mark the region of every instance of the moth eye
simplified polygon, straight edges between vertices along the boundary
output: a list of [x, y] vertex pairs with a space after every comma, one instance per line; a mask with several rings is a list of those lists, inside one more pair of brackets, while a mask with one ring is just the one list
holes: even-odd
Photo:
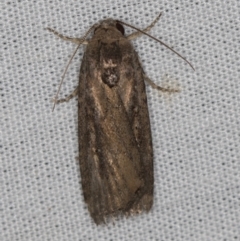
[[124, 34], [124, 28], [121, 24], [117, 23], [116, 22], [116, 27], [122, 34], [123, 36]]

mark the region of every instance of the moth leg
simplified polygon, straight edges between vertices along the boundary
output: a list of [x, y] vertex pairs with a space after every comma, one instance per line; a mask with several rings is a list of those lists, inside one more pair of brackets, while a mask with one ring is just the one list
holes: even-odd
[[88, 41], [86, 40], [83, 41], [83, 38], [74, 38], [66, 36], [63, 35], [59, 33], [55, 30], [50, 28], [46, 28], [46, 29], [54, 34], [60, 38], [65, 41], [68, 41], [74, 43], [78, 45], [81, 44], [86, 44], [84, 45], [88, 44]]
[[[161, 12], [157, 17], [149, 26], [142, 30], [143, 32], [147, 32], [150, 31], [151, 27], [152, 29], [156, 23], [160, 18], [162, 14]], [[142, 34], [143, 36], [143, 33], [136, 31], [138, 32], [133, 32], [133, 33], [127, 36], [127, 38], [128, 40], [132, 40], [137, 38], [141, 36]]]
[[57, 100], [58, 99], [53, 99], [53, 101], [55, 104], [64, 103], [62, 102], [67, 102], [78, 94], [78, 86], [77, 86], [72, 93], [65, 98]]
[[172, 93], [180, 92], [180, 90], [178, 89], [174, 89], [166, 88], [156, 85], [150, 78], [145, 75], [144, 74], [144, 79], [150, 84], [152, 88], [159, 90], [163, 92], [167, 92]]

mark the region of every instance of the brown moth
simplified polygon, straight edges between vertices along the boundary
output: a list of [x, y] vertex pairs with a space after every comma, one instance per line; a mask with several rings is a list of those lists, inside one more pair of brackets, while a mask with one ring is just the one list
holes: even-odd
[[[158, 87], [146, 77], [142, 68], [137, 54], [129, 40], [133, 39], [142, 34], [146, 34], [160, 18], [161, 13], [154, 22], [146, 30], [136, 32], [126, 37], [122, 24], [130, 26], [120, 21], [111, 19], [104, 20], [90, 28], [84, 37], [79, 39], [66, 37], [49, 28], [49, 30], [61, 38], [79, 44], [87, 44], [82, 62], [78, 86], [73, 93], [63, 100], [56, 100], [55, 103], [67, 101], [78, 94], [79, 156], [83, 195], [91, 216], [96, 224], [105, 223], [109, 218], [121, 215], [128, 215], [150, 210], [153, 203], [153, 154], [151, 133], [146, 93], [144, 80], [150, 81], [152, 86], [163, 91], [175, 92], [178, 90], [171, 90]], [[86, 36], [90, 33], [94, 28], [94, 33], [91, 39], [86, 40]]]

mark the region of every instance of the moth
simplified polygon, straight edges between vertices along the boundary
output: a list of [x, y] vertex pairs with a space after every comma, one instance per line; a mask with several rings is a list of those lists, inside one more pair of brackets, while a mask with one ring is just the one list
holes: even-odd
[[[165, 89], [154, 84], [144, 73], [137, 54], [130, 41], [143, 34], [155, 39], [147, 33], [159, 19], [161, 15], [160, 13], [153, 23], [145, 29], [141, 30], [118, 20], [106, 19], [92, 26], [82, 38], [72, 38], [63, 36], [51, 28], [47, 29], [64, 40], [70, 41], [78, 45], [75, 53], [81, 44], [87, 45], [82, 61], [78, 86], [67, 98], [58, 100], [56, 98], [55, 103], [67, 101], [76, 95], [78, 96], [78, 122], [79, 144], [79, 156], [83, 195], [91, 216], [96, 224], [104, 223], [113, 217], [130, 215], [150, 210], [153, 204], [153, 186], [154, 182], [153, 167], [153, 153], [151, 133], [145, 84], [146, 79], [153, 87], [163, 91], [174, 92], [178, 90]], [[138, 31], [127, 36], [124, 35], [124, 29], [123, 25], [130, 26]], [[93, 38], [86, 38], [93, 31]], [[179, 55], [176, 51], [172, 50], [187, 62], [191, 65], [187, 60]], [[171, 48], [159, 40], [166, 48]]]

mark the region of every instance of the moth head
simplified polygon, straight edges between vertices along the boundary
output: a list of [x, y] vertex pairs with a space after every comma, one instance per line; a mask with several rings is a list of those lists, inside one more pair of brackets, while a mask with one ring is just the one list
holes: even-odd
[[109, 29], [114, 28], [118, 30], [123, 36], [124, 34], [124, 28], [122, 24], [118, 22], [118, 20], [111, 19], [107, 19], [102, 21], [101, 21], [97, 27], [95, 28], [94, 33], [95, 33], [100, 29], [105, 29], [107, 31]]

